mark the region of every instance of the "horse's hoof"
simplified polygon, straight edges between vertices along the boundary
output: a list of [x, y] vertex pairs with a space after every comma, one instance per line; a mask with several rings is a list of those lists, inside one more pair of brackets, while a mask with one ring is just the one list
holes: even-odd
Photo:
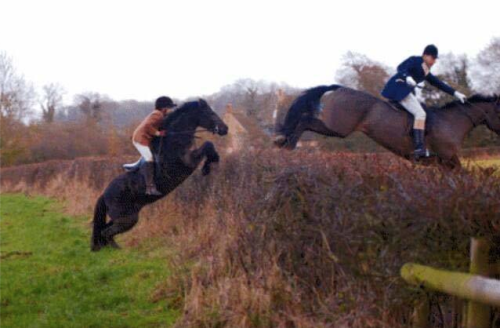
[[295, 144], [291, 142], [287, 139], [287, 140], [283, 146], [280, 148], [284, 148], [283, 149], [291, 151], [295, 149], [296, 148], [296, 144]]
[[114, 240], [110, 240], [108, 244], [111, 247], [115, 249], [121, 249], [121, 248]]
[[287, 140], [287, 138], [286, 137], [282, 135], [279, 135], [275, 137], [274, 141], [274, 145], [275, 145], [280, 148], [282, 148], [286, 142]]
[[210, 167], [208, 166], [204, 166], [202, 169], [202, 175], [205, 176], [209, 174], [210, 174]]

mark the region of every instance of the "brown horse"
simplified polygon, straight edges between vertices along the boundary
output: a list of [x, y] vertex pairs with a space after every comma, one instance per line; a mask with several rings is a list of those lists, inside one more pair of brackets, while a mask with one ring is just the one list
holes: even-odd
[[[394, 153], [407, 159], [412, 159], [413, 146], [411, 136], [411, 126], [413, 118], [409, 113], [389, 103], [372, 96], [366, 93], [337, 85], [312, 88], [306, 91], [294, 101], [285, 118], [284, 124], [278, 131], [279, 135], [275, 141], [276, 146], [294, 149], [303, 132], [312, 131], [327, 136], [345, 138], [355, 131], [361, 131], [382, 146]], [[431, 152], [435, 154], [438, 163], [452, 169], [460, 166], [458, 153], [467, 134], [476, 127], [480, 125], [485, 125], [500, 136], [500, 97], [476, 95], [469, 98], [465, 104], [455, 101], [438, 108], [427, 109], [426, 138], [426, 145]], [[320, 114], [320, 107], [324, 108]]]

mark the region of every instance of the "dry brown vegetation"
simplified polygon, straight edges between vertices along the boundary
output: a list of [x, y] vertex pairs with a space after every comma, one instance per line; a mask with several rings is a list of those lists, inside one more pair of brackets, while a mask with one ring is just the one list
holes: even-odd
[[[168, 299], [171, 305], [184, 309], [178, 326], [221, 327], [267, 327], [271, 326], [322, 327], [404, 327], [409, 325], [414, 302], [426, 296], [424, 292], [407, 285], [398, 277], [403, 263], [414, 262], [455, 270], [467, 270], [469, 236], [480, 236], [496, 239], [500, 231], [500, 178], [491, 170], [465, 170], [455, 173], [413, 166], [388, 154], [329, 154], [267, 150], [260, 152], [226, 156], [218, 169], [209, 177], [203, 177], [197, 172], [172, 194], [147, 210], [138, 227], [130, 232], [129, 247], [145, 238], [158, 237], [176, 252], [169, 260], [173, 272], [169, 280], [152, 295], [153, 299]], [[2, 191], [26, 191], [64, 198], [73, 213], [89, 213], [98, 195], [112, 177], [119, 173], [122, 159], [93, 159], [58, 161], [2, 169]], [[437, 326], [451, 326], [460, 320], [462, 303], [440, 295], [431, 294], [437, 313], [433, 319]], [[498, 261], [498, 253], [492, 252], [492, 261]]]

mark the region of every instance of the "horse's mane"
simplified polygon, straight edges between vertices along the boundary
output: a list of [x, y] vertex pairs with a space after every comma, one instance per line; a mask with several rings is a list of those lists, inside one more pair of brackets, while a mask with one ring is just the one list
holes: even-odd
[[164, 120], [162, 124], [162, 128], [167, 128], [174, 122], [182, 115], [186, 112], [192, 109], [200, 107], [199, 106], [199, 102], [197, 101], [190, 101], [192, 102], [187, 102], [183, 104], [172, 113], [167, 116]]
[[[491, 102], [495, 102], [499, 100], [500, 96], [500, 95], [496, 95], [496, 94], [488, 96], [480, 94], [475, 94], [470, 97], [466, 100], [470, 103]], [[463, 104], [458, 100], [454, 100], [440, 107], [440, 109], [447, 109], [459, 105]]]
[[[162, 126], [161, 130], [169, 130], [176, 121], [183, 115], [188, 113], [192, 110], [199, 109], [200, 105], [199, 101], [192, 101], [184, 103], [165, 118], [163, 119]], [[169, 155], [174, 158], [181, 152], [183, 151], [183, 144], [176, 143], [174, 148], [171, 149]], [[156, 154], [160, 146], [160, 142], [161, 138], [155, 137], [152, 142], [151, 146]], [[176, 135], [170, 135], [170, 139], [174, 138], [177, 140], [181, 140], [188, 141], [187, 134], [180, 134]]]

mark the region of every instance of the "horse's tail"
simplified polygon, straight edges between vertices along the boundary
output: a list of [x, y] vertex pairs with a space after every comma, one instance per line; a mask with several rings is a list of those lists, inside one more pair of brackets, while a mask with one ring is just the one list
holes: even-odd
[[305, 91], [298, 97], [294, 100], [285, 117], [284, 123], [280, 129], [280, 133], [286, 136], [293, 132], [303, 115], [310, 116], [314, 116], [318, 110], [321, 97], [327, 92], [336, 90], [343, 87], [335, 84], [334, 85], [314, 87]]
[[101, 235], [102, 231], [106, 225], [106, 216], [107, 212], [106, 205], [102, 194], [97, 201], [94, 211], [93, 226], [93, 230], [91, 244], [91, 251], [97, 251], [107, 243]]

